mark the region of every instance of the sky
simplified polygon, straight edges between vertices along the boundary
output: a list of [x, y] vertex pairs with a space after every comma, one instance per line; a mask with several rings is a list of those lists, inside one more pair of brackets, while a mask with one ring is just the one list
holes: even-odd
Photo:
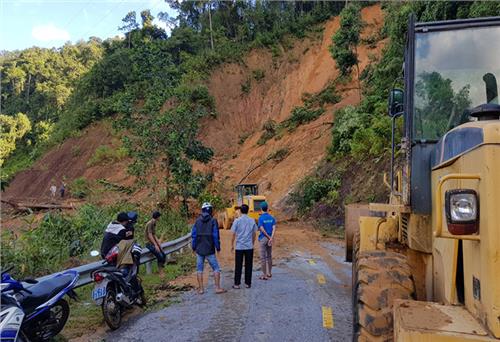
[[[164, 0], [31, 0], [0, 0], [0, 50], [10, 50], [22, 49], [34, 46], [45, 47], [49, 48], [62, 46], [67, 41], [75, 42], [82, 39], [86, 40], [93, 35], [103, 39], [116, 36], [121, 34], [118, 28], [122, 24], [121, 19], [130, 11], [136, 11], [138, 20], [140, 23], [140, 12], [145, 9], [150, 9], [155, 18], [159, 12], [167, 12], [171, 15], [175, 14], [168, 6]], [[155, 24], [165, 28], [163, 23], [155, 20]]]

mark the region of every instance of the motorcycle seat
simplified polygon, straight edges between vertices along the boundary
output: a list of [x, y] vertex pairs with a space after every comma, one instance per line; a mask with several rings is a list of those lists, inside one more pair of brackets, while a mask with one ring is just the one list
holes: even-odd
[[22, 307], [26, 314], [33, 312], [38, 306], [46, 302], [58, 293], [65, 288], [73, 281], [74, 277], [69, 274], [65, 274], [60, 276], [45, 280], [27, 288], [27, 289], [33, 293], [22, 292], [22, 298], [20, 299], [20, 303]]

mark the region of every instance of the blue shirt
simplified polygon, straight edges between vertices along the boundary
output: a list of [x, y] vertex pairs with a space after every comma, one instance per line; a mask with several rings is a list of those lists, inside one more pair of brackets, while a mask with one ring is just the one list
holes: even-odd
[[258, 229], [254, 219], [251, 218], [245, 214], [236, 219], [233, 224], [231, 230], [236, 236], [236, 245], [235, 250], [246, 250], [253, 249], [253, 237], [255, 233], [256, 233]]
[[[264, 213], [260, 215], [258, 222], [258, 228], [263, 227], [266, 232], [269, 236], [271, 236], [273, 231], [273, 227], [276, 225], [276, 221], [274, 217], [265, 211]], [[263, 239], [265, 236], [261, 231], [258, 240], [259, 238], [259, 241]]]

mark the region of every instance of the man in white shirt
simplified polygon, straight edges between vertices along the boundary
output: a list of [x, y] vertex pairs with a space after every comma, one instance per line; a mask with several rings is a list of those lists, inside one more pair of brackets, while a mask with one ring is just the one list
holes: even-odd
[[258, 229], [254, 219], [251, 218], [247, 215], [249, 210], [248, 205], [243, 204], [240, 209], [242, 214], [239, 218], [234, 221], [231, 230], [233, 233], [231, 244], [231, 251], [235, 251], [235, 275], [233, 289], [239, 289], [240, 287], [243, 263], [244, 259], [245, 267], [245, 286], [250, 289], [251, 285], [253, 260], [253, 247]]

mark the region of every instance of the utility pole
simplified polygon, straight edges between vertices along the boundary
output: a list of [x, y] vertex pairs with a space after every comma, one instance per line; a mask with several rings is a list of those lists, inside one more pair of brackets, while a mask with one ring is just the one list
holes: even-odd
[[209, 1], [208, 4], [209, 4], [208, 11], [209, 17], [209, 21], [210, 35], [211, 49], [214, 50], [214, 46], [213, 35], [212, 27], [211, 10], [211, 1]]

